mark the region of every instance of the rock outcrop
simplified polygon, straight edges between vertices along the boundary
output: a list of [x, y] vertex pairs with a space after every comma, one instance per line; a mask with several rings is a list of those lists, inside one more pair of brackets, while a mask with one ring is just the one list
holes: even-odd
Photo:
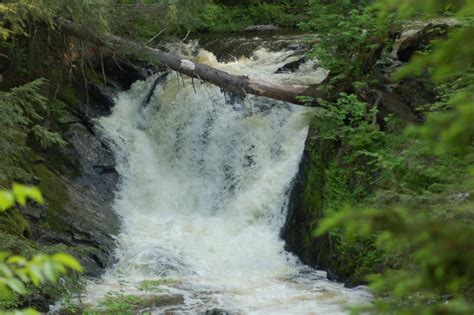
[[113, 104], [113, 97], [120, 90], [129, 88], [135, 80], [144, 78], [144, 73], [127, 64], [104, 62], [108, 80], [107, 84], [99, 85], [88, 82], [87, 97], [82, 84], [72, 85], [75, 97], [66, 114], [62, 118], [64, 125], [60, 131], [63, 137], [68, 143], [67, 147], [47, 150], [38, 149], [38, 158], [33, 168], [37, 184], [46, 198], [46, 205], [41, 207], [29, 207], [21, 210], [30, 223], [30, 239], [44, 245], [52, 246], [63, 245], [82, 262], [88, 276], [100, 276], [114, 261], [115, 238], [120, 228], [120, 220], [111, 207], [119, 178], [115, 168], [115, 159], [108, 145], [94, 125], [93, 119], [109, 114]]
[[[355, 286], [365, 281], [354, 274], [355, 267], [339, 252], [331, 240], [331, 236], [314, 237], [313, 233], [320, 221], [325, 215], [327, 201], [324, 192], [326, 181], [326, 172], [332, 163], [336, 162], [341, 149], [340, 144], [335, 140], [317, 140], [317, 126], [312, 126], [305, 147], [298, 174], [294, 181], [290, 197], [286, 222], [281, 232], [281, 236], [286, 242], [286, 249], [295, 254], [306, 264], [318, 269], [327, 271], [329, 279], [345, 282], [347, 286]], [[434, 86], [425, 75], [405, 79], [394, 83], [390, 78], [398, 68], [411, 58], [415, 54], [425, 48], [434, 40], [445, 36], [448, 28], [454, 26], [455, 22], [442, 20], [418, 25], [404, 32], [394, 46], [391, 55], [392, 60], [390, 64], [377, 63], [377, 67], [386, 78], [385, 82], [379, 86], [378, 97], [371, 91], [374, 95], [364, 94], [358, 91], [358, 96], [368, 103], [373, 104], [377, 103], [378, 109], [378, 124], [383, 128], [384, 118], [392, 114], [402, 121], [419, 123], [423, 119], [416, 109], [421, 105], [433, 103], [436, 98]], [[297, 61], [293, 66], [298, 66]]]
[[253, 25], [243, 29], [242, 31], [247, 32], [273, 32], [280, 31], [281, 29], [281, 28], [275, 25]]

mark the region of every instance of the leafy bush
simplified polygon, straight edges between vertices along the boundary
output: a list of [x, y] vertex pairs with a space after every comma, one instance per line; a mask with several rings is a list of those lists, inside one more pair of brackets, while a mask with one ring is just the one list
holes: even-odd
[[474, 5], [469, 1], [402, 1], [381, 1], [377, 3], [383, 19], [395, 9], [399, 17], [407, 17], [414, 13], [438, 13], [447, 10], [463, 21], [462, 26], [450, 32], [447, 38], [436, 43], [428, 54], [417, 54], [408, 65], [399, 72], [400, 78], [428, 71], [439, 86], [440, 96], [438, 102], [424, 107], [428, 119], [422, 126], [412, 126], [403, 134], [397, 134], [392, 130], [384, 136], [386, 145], [377, 149], [375, 153], [380, 157], [375, 165], [381, 171], [376, 177], [374, 193], [359, 202], [350, 201], [348, 207], [340, 208], [321, 222], [316, 232], [319, 236], [325, 233], [342, 233], [341, 239], [372, 238], [377, 249], [383, 253], [387, 268], [367, 278], [377, 298], [372, 305], [361, 310], [376, 314], [472, 314], [474, 310], [474, 298], [473, 247], [474, 231], [472, 224], [474, 218], [472, 196], [474, 190], [472, 167], [474, 152], [474, 103], [472, 73], [474, 46], [470, 40], [473, 29], [470, 21], [474, 13]]
[[[16, 255], [12, 256], [7, 253], [0, 252], [0, 301], [15, 299], [15, 294], [24, 295], [28, 293], [27, 285], [33, 284], [36, 288], [46, 282], [55, 283], [61, 275], [65, 274], [70, 270], [78, 272], [82, 272], [82, 268], [78, 261], [73, 257], [67, 254], [59, 253], [51, 256], [43, 254], [36, 255], [32, 259], [28, 260], [21, 256]], [[0, 212], [6, 211], [17, 203], [25, 207], [28, 199], [31, 199], [39, 203], [45, 202], [40, 192], [37, 188], [17, 184], [13, 184], [12, 191], [0, 190]], [[40, 314], [31, 309], [20, 312], [21, 311], [10, 312], [17, 314]], [[7, 312], [0, 310], [1, 314], [9, 314]]]
[[341, 83], [341, 80], [354, 75], [359, 76], [363, 71], [363, 67], [372, 50], [373, 51], [385, 42], [386, 38], [387, 27], [386, 23], [379, 23], [377, 16], [373, 9], [367, 4], [371, 1], [344, 1], [342, 0], [332, 1], [310, 0], [309, 17], [307, 21], [301, 21], [298, 26], [305, 31], [317, 33], [320, 40], [315, 46], [311, 56], [320, 60], [323, 66], [331, 71], [331, 78], [334, 83]]
[[42, 113], [47, 110], [46, 99], [40, 92], [40, 88], [44, 84], [44, 80], [39, 79], [12, 89], [7, 92], [0, 91], [0, 123], [2, 127], [0, 131], [0, 183], [5, 183], [9, 180], [13, 179], [24, 180], [31, 180], [31, 175], [27, 169], [25, 157], [31, 152], [27, 144], [27, 140], [30, 135], [34, 136], [41, 144], [45, 148], [54, 145], [63, 145], [66, 143], [58, 133], [51, 131], [47, 128], [41, 125], [44, 120]]

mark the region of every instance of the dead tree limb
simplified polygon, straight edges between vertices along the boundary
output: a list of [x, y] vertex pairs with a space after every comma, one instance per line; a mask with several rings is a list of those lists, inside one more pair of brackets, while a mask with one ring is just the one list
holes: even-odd
[[83, 26], [74, 22], [57, 17], [55, 23], [59, 30], [67, 34], [90, 42], [100, 46], [105, 46], [115, 51], [130, 55], [140, 60], [145, 60], [154, 63], [164, 64], [171, 69], [193, 78], [197, 78], [208, 82], [220, 87], [225, 90], [240, 96], [244, 96], [248, 94], [267, 97], [297, 104], [303, 104], [299, 98], [300, 96], [320, 97], [324, 97], [322, 94], [309, 86], [299, 85], [289, 85], [274, 83], [253, 79], [247, 76], [235, 75], [204, 65], [189, 60], [176, 55], [170, 54], [112, 34], [95, 34]]

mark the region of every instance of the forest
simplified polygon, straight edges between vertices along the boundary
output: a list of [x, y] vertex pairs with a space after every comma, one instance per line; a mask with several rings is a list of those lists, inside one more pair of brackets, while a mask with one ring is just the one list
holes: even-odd
[[466, 0], [2, 0], [0, 10], [0, 314], [414, 314], [474, 314], [474, 1]]

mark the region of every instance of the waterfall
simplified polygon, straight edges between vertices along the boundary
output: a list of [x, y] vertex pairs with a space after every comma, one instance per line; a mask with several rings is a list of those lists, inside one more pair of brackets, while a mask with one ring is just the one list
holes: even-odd
[[[155, 88], [157, 76], [135, 83], [131, 90], [118, 95], [112, 115], [99, 119], [98, 125], [113, 147], [122, 181], [113, 207], [123, 220], [122, 231], [118, 237], [117, 264], [98, 282], [91, 285], [87, 294], [88, 300], [97, 300], [109, 291], [119, 289], [136, 294], [139, 282], [151, 279], [173, 279], [160, 288], [164, 293], [183, 296], [183, 303], [155, 310], [157, 314], [167, 311], [194, 314], [217, 308], [240, 314], [345, 314], [345, 306], [365, 300], [365, 290], [351, 290], [327, 280], [324, 272], [313, 270], [301, 264], [296, 257], [284, 250], [284, 243], [278, 236], [285, 219], [289, 192], [302, 154], [313, 109], [257, 97], [237, 98], [225, 94], [214, 86], [171, 73]], [[201, 50], [195, 59], [233, 73], [249, 73], [254, 76], [287, 82], [298, 79], [322, 81], [325, 72], [313, 66], [302, 67], [306, 73], [274, 75], [274, 71], [290, 59], [292, 51], [272, 52], [261, 48], [250, 58], [243, 58], [227, 63], [219, 63], [211, 53]], [[155, 93], [148, 93], [153, 86]]]

